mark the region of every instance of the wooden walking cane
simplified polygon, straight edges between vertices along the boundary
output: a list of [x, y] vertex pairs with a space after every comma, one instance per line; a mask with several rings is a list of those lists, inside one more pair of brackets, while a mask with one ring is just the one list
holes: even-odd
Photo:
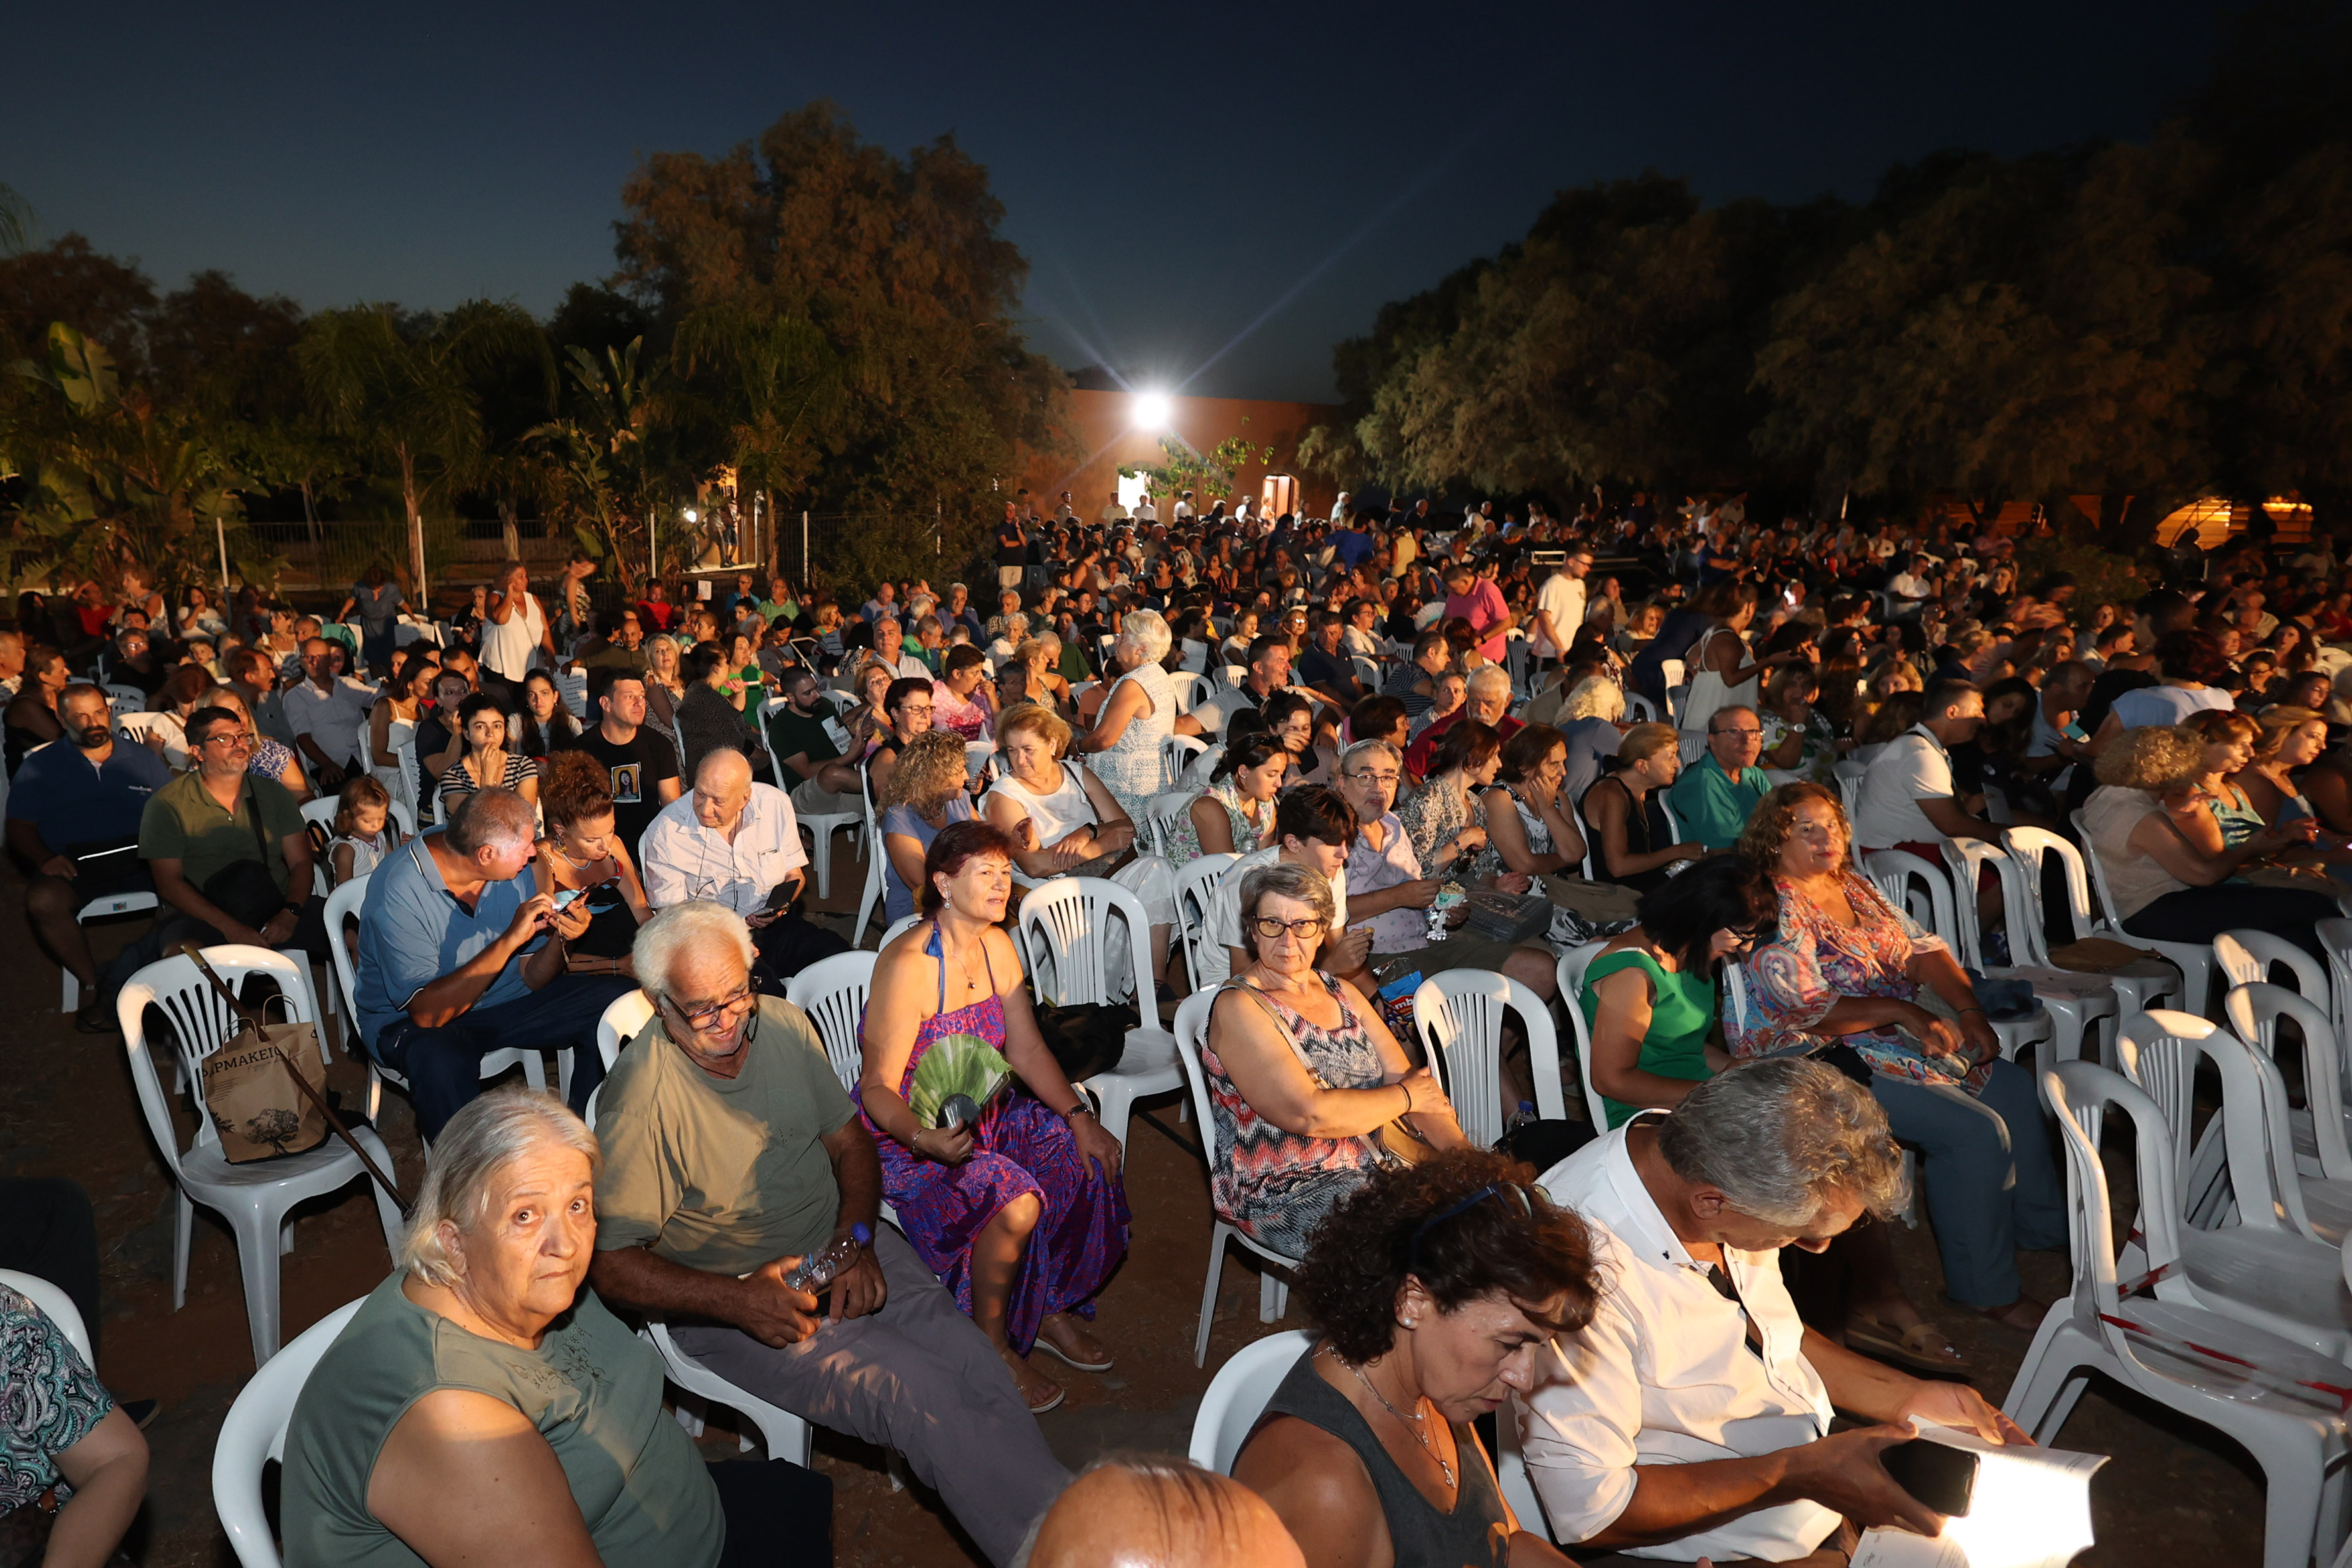
[[359, 1158], [370, 1174], [394, 1201], [404, 1221], [412, 1216], [413, 1205], [355, 1139], [331, 1106], [302, 1076], [300, 1072], [281, 1049], [273, 1044], [269, 1049], [293, 1079], [301, 1094], [323, 1115], [331, 1129]]

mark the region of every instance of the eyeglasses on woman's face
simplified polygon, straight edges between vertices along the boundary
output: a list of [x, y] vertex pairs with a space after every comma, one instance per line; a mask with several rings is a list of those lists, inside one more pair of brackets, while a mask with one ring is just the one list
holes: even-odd
[[1252, 926], [1258, 937], [1265, 941], [1276, 941], [1286, 935], [1304, 940], [1319, 932], [1324, 928], [1320, 917], [1311, 916], [1303, 919], [1286, 921], [1276, 917], [1261, 915], [1253, 918]]

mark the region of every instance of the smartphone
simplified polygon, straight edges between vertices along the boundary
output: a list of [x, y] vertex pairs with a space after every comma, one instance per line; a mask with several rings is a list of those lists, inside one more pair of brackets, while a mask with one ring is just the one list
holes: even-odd
[[1963, 1517], [1969, 1512], [1979, 1455], [1924, 1438], [1915, 1438], [1884, 1449], [1878, 1458], [1889, 1474], [1904, 1489], [1927, 1507], [1948, 1516]]
[[590, 889], [565, 889], [557, 890], [554, 895], [554, 909], [561, 911]]

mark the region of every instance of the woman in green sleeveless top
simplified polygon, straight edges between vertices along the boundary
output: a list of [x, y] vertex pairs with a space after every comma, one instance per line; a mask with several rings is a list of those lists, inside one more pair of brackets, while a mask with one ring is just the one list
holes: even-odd
[[1295, 1299], [1318, 1336], [1286, 1373], [1232, 1468], [1233, 1477], [1264, 1499], [1318, 1563], [1339, 1568], [1569, 1568], [1570, 1559], [1510, 1510], [1473, 1423], [1530, 1388], [1546, 1346], [1590, 1321], [1600, 1292], [1586, 1225], [1536, 1188], [1534, 1169], [1486, 1150], [1449, 1150], [1410, 1167], [1383, 1167], [1326, 1215], [1298, 1273]]
[[824, 1557], [830, 1527], [830, 1482], [787, 1462], [707, 1468], [683, 1431], [663, 1413], [661, 1361], [583, 1287], [593, 1250], [595, 1136], [545, 1090], [499, 1090], [470, 1102], [443, 1129], [402, 1250], [402, 1268], [369, 1295], [307, 1380], [289, 1424], [281, 1483], [286, 1568], [418, 1568], [490, 1557], [513, 1542], [531, 1542], [537, 1558], [587, 1568], [740, 1568]]
[[1578, 996], [1591, 1044], [1590, 1080], [1602, 1099], [1612, 1130], [1644, 1108], [1672, 1109], [1696, 1083], [1730, 1066], [1730, 1058], [1716, 1040], [1718, 1011], [1716, 973], [1721, 962], [1745, 952], [1778, 909], [1770, 885], [1743, 857], [1725, 855], [1709, 858], [1643, 894], [1636, 909], [1638, 925], [1612, 941], [1588, 965]]

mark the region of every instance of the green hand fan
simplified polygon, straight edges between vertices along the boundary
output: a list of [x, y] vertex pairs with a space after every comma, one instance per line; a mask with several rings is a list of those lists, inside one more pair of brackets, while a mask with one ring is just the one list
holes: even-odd
[[1005, 1057], [984, 1038], [964, 1032], [935, 1038], [916, 1068], [908, 1093], [908, 1104], [923, 1128], [941, 1126], [940, 1108], [950, 1096], [963, 1095], [983, 1109], [1012, 1076]]

